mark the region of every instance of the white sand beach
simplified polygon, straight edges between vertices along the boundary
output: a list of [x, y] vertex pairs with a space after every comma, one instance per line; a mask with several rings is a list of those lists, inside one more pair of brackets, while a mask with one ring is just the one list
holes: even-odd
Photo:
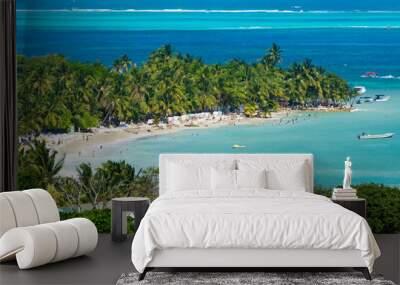
[[43, 134], [39, 137], [46, 141], [48, 146], [57, 151], [60, 155], [79, 154], [84, 151], [100, 150], [106, 144], [119, 142], [125, 140], [134, 140], [153, 136], [166, 135], [181, 131], [190, 129], [213, 128], [232, 125], [253, 125], [276, 122], [282, 118], [291, 115], [294, 111], [288, 109], [272, 113], [270, 118], [249, 118], [234, 114], [228, 115], [221, 119], [212, 119], [200, 120], [190, 124], [168, 124], [148, 125], [143, 123], [139, 124], [128, 124], [124, 127], [110, 128], [103, 127], [97, 128], [93, 128], [91, 133], [74, 132], [66, 134]]
[[[59, 156], [66, 155], [66, 162], [73, 160], [75, 164], [80, 161], [84, 162], [88, 161], [97, 160], [102, 157], [102, 153], [108, 148], [107, 145], [116, 143], [131, 142], [139, 139], [156, 136], [167, 135], [186, 130], [192, 130], [210, 128], [216, 128], [226, 126], [271, 124], [284, 125], [296, 124], [299, 117], [309, 116], [313, 113], [324, 112], [348, 112], [352, 109], [344, 108], [319, 107], [305, 110], [282, 109], [277, 112], [273, 112], [270, 117], [266, 118], [255, 117], [249, 118], [242, 115], [232, 114], [223, 115], [218, 117], [210, 116], [210, 113], [202, 113], [208, 115], [204, 118], [182, 121], [180, 116], [173, 117], [180, 120], [168, 123], [152, 124], [145, 123], [135, 124], [124, 124], [123, 127], [107, 127], [93, 128], [90, 133], [74, 132], [66, 134], [42, 134], [40, 138], [44, 139], [49, 147], [57, 151]], [[61, 175], [68, 176], [77, 174], [71, 168], [65, 167], [62, 171]]]

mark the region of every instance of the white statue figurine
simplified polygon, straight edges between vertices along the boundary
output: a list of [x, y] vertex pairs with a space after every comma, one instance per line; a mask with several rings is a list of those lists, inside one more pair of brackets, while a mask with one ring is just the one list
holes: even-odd
[[344, 171], [343, 188], [344, 189], [353, 189], [351, 188], [352, 172], [352, 163], [349, 156], [348, 158], [347, 156], [345, 163], [344, 162], [345, 167]]

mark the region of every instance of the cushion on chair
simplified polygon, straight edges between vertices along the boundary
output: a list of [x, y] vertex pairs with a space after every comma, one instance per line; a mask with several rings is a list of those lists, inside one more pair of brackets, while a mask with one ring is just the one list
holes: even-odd
[[55, 202], [51, 196], [47, 191], [40, 189], [31, 189], [31, 190], [8, 192], [0, 193], [0, 262], [16, 258], [20, 269], [25, 269], [82, 255], [94, 250], [97, 244], [98, 239], [98, 235], [96, 227], [90, 220], [82, 218], [77, 218], [59, 222], [59, 213]]
[[51, 262], [55, 255], [57, 247], [57, 243], [56, 238], [52, 230], [42, 225], [38, 225], [34, 226], [14, 228], [5, 233], [0, 240], [0, 260], [4, 259], [8, 260], [15, 256], [20, 269], [26, 269], [42, 265]]
[[16, 227], [16, 221], [13, 210], [10, 203], [6, 198], [1, 195], [0, 196], [0, 237], [6, 232], [11, 229]]
[[78, 233], [78, 237], [79, 239], [78, 243], [78, 247], [74, 257], [82, 255], [92, 251], [96, 248], [98, 240], [98, 235], [96, 226], [89, 220], [84, 218], [75, 218], [63, 221], [63, 222], [71, 224], [75, 228]]
[[51, 262], [55, 262], [73, 257], [76, 253], [78, 249], [78, 244], [79, 240], [78, 233], [74, 228], [72, 228], [70, 224], [64, 221], [60, 222], [44, 224], [43, 226], [48, 228], [54, 233], [56, 240], [57, 246], [55, 255]]
[[97, 231], [95, 225], [89, 220], [81, 218], [75, 218], [75, 219], [27, 227], [21, 227], [12, 229], [6, 232], [0, 239], [0, 260], [7, 260], [15, 254], [17, 262], [20, 269], [28, 269], [49, 263], [67, 259], [85, 254], [91, 251], [96, 247], [98, 238]]
[[23, 191], [22, 192], [29, 195], [32, 200], [36, 210], [37, 215], [39, 220], [39, 224], [55, 222], [60, 220], [59, 212], [56, 204], [54, 200], [50, 194], [46, 190], [40, 189], [31, 189]]
[[13, 211], [15, 221], [17, 227], [22, 227], [35, 225], [39, 223], [37, 212], [32, 200], [29, 195], [21, 191], [13, 191], [11, 192], [5, 192], [1, 193], [2, 197], [7, 199]]

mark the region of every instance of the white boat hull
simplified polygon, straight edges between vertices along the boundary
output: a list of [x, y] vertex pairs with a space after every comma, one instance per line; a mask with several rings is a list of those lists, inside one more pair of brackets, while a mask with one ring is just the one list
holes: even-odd
[[392, 138], [394, 135], [394, 133], [387, 133], [383, 134], [369, 135], [368, 134], [366, 135], [360, 135], [357, 137], [361, 140], [369, 139], [379, 139]]
[[377, 99], [375, 99], [375, 102], [384, 102], [389, 101], [390, 97], [391, 96], [386, 96], [388, 97], [384, 97]]

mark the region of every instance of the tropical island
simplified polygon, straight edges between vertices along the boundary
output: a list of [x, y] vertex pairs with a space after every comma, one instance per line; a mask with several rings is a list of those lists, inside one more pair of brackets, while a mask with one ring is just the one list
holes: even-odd
[[322, 106], [343, 109], [356, 94], [345, 80], [334, 74], [312, 64], [310, 60], [292, 64], [286, 69], [279, 67], [282, 57], [280, 48], [274, 43], [262, 58], [254, 63], [247, 63], [241, 60], [234, 59], [224, 64], [206, 64], [199, 58], [174, 52], [170, 45], [163, 46], [151, 53], [147, 61], [139, 66], [135, 64], [125, 55], [117, 59], [110, 68], [98, 62], [86, 63], [71, 61], [60, 55], [51, 55], [30, 58], [23, 56], [18, 56], [18, 111], [19, 135], [27, 139], [46, 133], [89, 132], [92, 128], [118, 126], [122, 123], [142, 123], [156, 125], [160, 123], [171, 124], [171, 117], [208, 112], [220, 115], [241, 113], [248, 117], [267, 117], [283, 108], [298, 110]]
[[[211, 119], [206, 119], [207, 124], [217, 117], [227, 116], [230, 123], [231, 117], [241, 115], [262, 120], [284, 110], [308, 110], [321, 107], [336, 110], [347, 109], [347, 105], [357, 95], [345, 80], [312, 64], [309, 60], [293, 64], [286, 69], [280, 68], [281, 54], [279, 46], [273, 45], [259, 61], [249, 64], [240, 60], [233, 60], [225, 64], [206, 64], [201, 59], [173, 52], [171, 46], [163, 46], [151, 54], [148, 61], [139, 66], [131, 62], [127, 56], [117, 59], [111, 67], [98, 63], [81, 63], [56, 55], [29, 58], [24, 56], [18, 56], [18, 117], [21, 142], [18, 160], [18, 190], [38, 187], [47, 189], [61, 207], [65, 207], [70, 210], [61, 214], [63, 218], [83, 216], [92, 220], [101, 232], [109, 232], [111, 215], [107, 206], [112, 197], [125, 196], [144, 196], [154, 199], [158, 192], [158, 169], [153, 167], [140, 169], [124, 161], [105, 161], [95, 168], [87, 161], [76, 165], [75, 176], [68, 177], [59, 175], [66, 158], [45, 140], [41, 140], [41, 136], [80, 135], [81, 141], [98, 128], [112, 130], [109, 137], [119, 136], [124, 128], [120, 128], [121, 122], [131, 125], [146, 126], [146, 133], [153, 132], [163, 124], [167, 126], [175, 124], [175, 117], [211, 114]], [[381, 199], [389, 200], [398, 195], [398, 189], [371, 184], [357, 186], [360, 197], [367, 198], [371, 211], [368, 215], [369, 223], [375, 232], [397, 231], [399, 226], [391, 223], [392, 217], [375, 218], [387, 205]], [[330, 196], [329, 189], [318, 189], [314, 192]]]
[[[116, 139], [137, 138], [176, 131], [187, 128], [220, 126], [230, 124], [263, 122], [279, 114], [300, 110], [348, 110], [349, 103], [357, 94], [344, 79], [315, 65], [309, 60], [293, 64], [285, 69], [279, 66], [282, 57], [280, 48], [274, 43], [262, 58], [253, 64], [235, 59], [223, 64], [207, 64], [199, 58], [174, 52], [170, 45], [162, 46], [151, 54], [146, 62], [137, 66], [125, 55], [118, 59], [110, 67], [100, 63], [83, 63], [69, 60], [59, 55], [50, 55], [39, 57], [18, 56], [18, 78], [17, 82], [18, 102], [18, 128], [21, 144], [19, 158], [18, 185], [20, 189], [38, 187], [53, 189], [54, 196], [61, 195], [60, 203], [74, 204], [78, 201], [90, 202], [95, 209], [100, 201], [106, 201], [113, 195], [125, 195], [126, 191], [154, 197], [156, 192], [157, 168], [139, 169], [125, 162], [106, 161], [95, 169], [85, 161], [77, 165], [72, 177], [60, 177], [66, 153], [82, 154], [80, 148], [93, 144], [98, 152], [103, 145]], [[71, 152], [65, 151], [68, 146]]]

